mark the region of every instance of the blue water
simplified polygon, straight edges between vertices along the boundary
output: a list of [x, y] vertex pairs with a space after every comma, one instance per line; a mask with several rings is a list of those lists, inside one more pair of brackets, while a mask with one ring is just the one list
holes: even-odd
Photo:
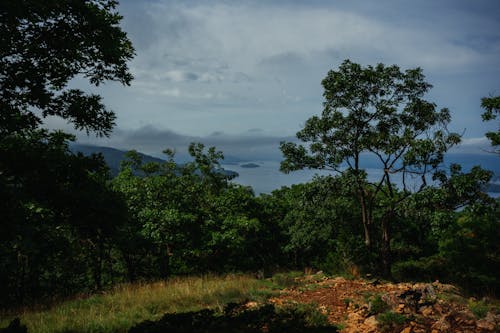
[[[315, 175], [334, 175], [333, 172], [317, 170], [301, 170], [285, 174], [279, 171], [280, 162], [275, 161], [252, 161], [260, 166], [256, 168], [244, 168], [239, 165], [229, 164], [227, 165], [223, 164], [222, 168], [238, 172], [239, 176], [233, 180], [236, 183], [243, 185], [252, 187], [256, 195], [263, 193], [269, 193], [284, 186], [290, 186], [294, 184], [303, 183], [311, 181]], [[384, 170], [368, 168], [366, 171], [368, 175], [368, 181], [375, 182], [380, 180]], [[407, 187], [411, 190], [417, 190], [420, 184], [419, 178], [406, 178]], [[402, 188], [402, 178], [401, 174], [393, 174], [391, 181]], [[491, 196], [498, 197], [500, 193], [490, 193]]]
[[[239, 165], [222, 165], [224, 169], [235, 171], [240, 175], [232, 181], [239, 184], [252, 187], [256, 195], [263, 193], [269, 193], [284, 186], [290, 186], [293, 184], [303, 183], [311, 181], [315, 175], [334, 175], [334, 172], [319, 170], [301, 170], [292, 172], [286, 174], [279, 171], [280, 162], [272, 161], [252, 162], [261, 166], [254, 168], [244, 168]], [[381, 178], [383, 171], [378, 169], [366, 169], [370, 181], [375, 182]], [[394, 175], [392, 181], [398, 185], [402, 184], [401, 175]], [[417, 180], [407, 182], [407, 184], [417, 184]]]

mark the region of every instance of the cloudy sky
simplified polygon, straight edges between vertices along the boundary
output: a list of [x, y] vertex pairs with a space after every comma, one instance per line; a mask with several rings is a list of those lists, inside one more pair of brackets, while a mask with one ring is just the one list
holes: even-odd
[[118, 117], [116, 130], [108, 140], [79, 135], [79, 141], [121, 148], [134, 148], [156, 155], [168, 146], [181, 150], [191, 141], [200, 141], [216, 146], [228, 154], [267, 158], [279, 158], [278, 141], [291, 139], [309, 117], [322, 112], [322, 81], [329, 69], [335, 69], [345, 58], [366, 65], [379, 63], [396, 64], [403, 68], [422, 67], [428, 81], [435, 86], [427, 97], [441, 107], [448, 107], [452, 113], [451, 129], [464, 134], [464, 149], [474, 150], [485, 143], [484, 132], [495, 128], [495, 124], [484, 124], [481, 120], [480, 97], [500, 94], [500, 0], [478, 0], [472, 1], [450, 0], [408, 1], [404, 0], [350, 1], [212, 1], [122, 0], [117, 10], [124, 16], [123, 27], [133, 42], [137, 55], [129, 65], [135, 78], [130, 88], [111, 83], [96, 89]]

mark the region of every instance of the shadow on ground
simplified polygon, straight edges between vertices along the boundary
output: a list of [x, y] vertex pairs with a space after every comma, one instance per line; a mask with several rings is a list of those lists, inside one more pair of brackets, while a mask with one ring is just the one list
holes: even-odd
[[129, 333], [207, 333], [223, 332], [236, 333], [262, 332], [269, 333], [283, 332], [290, 333], [300, 332], [323, 333], [333, 333], [338, 332], [337, 327], [329, 324], [325, 316], [316, 309], [310, 306], [291, 306], [277, 309], [274, 305], [266, 305], [256, 308], [248, 308], [243, 304], [228, 304], [222, 313], [211, 310], [174, 314], [167, 314], [157, 321], [145, 321], [130, 329]]

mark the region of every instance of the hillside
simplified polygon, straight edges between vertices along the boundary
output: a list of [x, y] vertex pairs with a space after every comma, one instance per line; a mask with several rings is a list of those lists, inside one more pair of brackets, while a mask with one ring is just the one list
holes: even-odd
[[311, 275], [291, 272], [278, 274], [269, 279], [256, 279], [250, 276], [234, 275], [219, 277], [211, 276], [200, 278], [179, 278], [147, 284], [124, 285], [107, 292], [62, 303], [45, 310], [24, 310], [19, 313], [3, 314], [0, 318], [0, 326], [14, 325], [19, 322], [12, 321], [15, 316], [20, 317], [21, 330], [8, 332], [24, 332], [21, 327], [26, 324], [29, 332], [132, 332], [136, 333], [155, 332], [201, 332], [309, 332], [378, 333], [399, 332], [403, 333], [476, 332], [484, 333], [497, 332], [500, 327], [500, 309], [498, 300], [485, 298], [480, 300], [463, 296], [458, 288], [438, 281], [431, 283], [394, 283], [358, 278], [328, 277], [321, 272]]
[[[118, 174], [120, 167], [120, 163], [125, 160], [126, 151], [121, 150], [109, 147], [95, 146], [93, 145], [75, 144], [70, 145], [70, 150], [75, 153], [80, 152], [87, 156], [94, 153], [98, 153], [102, 154], [104, 158], [106, 163], [110, 169], [112, 174], [114, 175]], [[141, 153], [139, 153], [145, 163], [152, 162], [163, 162], [164, 160], [148, 155]]]

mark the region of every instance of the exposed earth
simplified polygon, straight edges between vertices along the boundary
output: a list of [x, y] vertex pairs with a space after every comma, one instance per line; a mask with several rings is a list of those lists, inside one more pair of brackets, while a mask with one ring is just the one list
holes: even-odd
[[387, 332], [415, 333], [468, 332], [500, 332], [500, 316], [498, 301], [489, 299], [477, 300], [473, 298], [464, 298], [456, 287], [438, 282], [430, 283], [389, 283], [376, 280], [365, 280], [359, 279], [351, 280], [343, 278], [328, 278], [319, 273], [306, 277], [306, 282], [297, 287], [284, 290], [280, 295], [271, 299], [274, 304], [279, 305], [290, 302], [307, 303], [316, 303], [329, 318], [331, 322], [337, 324], [343, 333], [362, 332], [366, 333]]

